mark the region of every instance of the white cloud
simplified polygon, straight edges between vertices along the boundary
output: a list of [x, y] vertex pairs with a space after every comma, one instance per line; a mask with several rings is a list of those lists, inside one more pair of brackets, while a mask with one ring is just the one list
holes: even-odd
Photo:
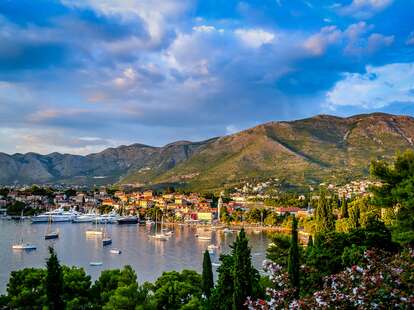
[[339, 106], [359, 106], [365, 108], [381, 108], [395, 102], [405, 102], [414, 103], [414, 97], [413, 93], [414, 85], [414, 63], [396, 63], [378, 67], [366, 66], [366, 72], [362, 74], [358, 73], [348, 73], [344, 74], [344, 79], [336, 83], [332, 90], [327, 93], [326, 98], [326, 104], [330, 109], [334, 109]]
[[195, 26], [192, 28], [194, 31], [207, 32], [212, 32], [216, 30], [217, 29], [213, 26], [203, 25], [199, 25], [201, 26]]
[[307, 50], [309, 50], [312, 54], [317, 56], [323, 54], [328, 46], [337, 42], [341, 39], [342, 32], [335, 26], [326, 26], [321, 29], [319, 33], [311, 36], [305, 41], [304, 46]]
[[339, 13], [343, 15], [347, 15], [352, 16], [358, 19], [367, 19], [382, 11], [390, 5], [392, 4], [393, 0], [353, 0], [351, 4], [347, 6], [343, 6], [339, 7]]
[[261, 47], [263, 44], [267, 44], [272, 43], [275, 39], [276, 37], [274, 33], [268, 32], [261, 29], [236, 29], [234, 33], [244, 44], [250, 47], [257, 48]]

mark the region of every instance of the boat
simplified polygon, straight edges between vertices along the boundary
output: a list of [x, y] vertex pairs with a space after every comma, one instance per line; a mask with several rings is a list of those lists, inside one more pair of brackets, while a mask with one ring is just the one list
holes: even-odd
[[109, 245], [112, 244], [112, 239], [109, 237], [104, 238], [102, 240], [103, 246]]
[[49, 233], [45, 234], [45, 240], [58, 239], [59, 237], [59, 232], [57, 231], [56, 231]]
[[223, 229], [223, 233], [230, 233], [234, 232], [230, 229], [226, 227], [226, 228]]
[[103, 235], [102, 243], [103, 245], [104, 246], [112, 244], [112, 240], [110, 236], [107, 234], [106, 227], [106, 223], [105, 225]]
[[146, 223], [146, 225], [150, 226], [156, 223], [150, 219], [147, 219], [145, 223]]
[[217, 267], [218, 267], [222, 264], [218, 263], [212, 263], [212, 266]]
[[76, 211], [72, 210], [68, 211], [64, 211], [62, 208], [58, 208], [58, 209], [35, 216], [34, 215], [31, 219], [32, 223], [45, 223], [49, 222], [50, 218], [52, 222], [71, 222], [78, 214]]
[[122, 217], [121, 216], [118, 220], [117, 218], [117, 223], [120, 224], [137, 224], [138, 222], [138, 217], [134, 216], [126, 216]]
[[[154, 235], [152, 237], [157, 240], [163, 241], [167, 241], [169, 238], [171, 234], [169, 235], [166, 234], [162, 231], [164, 230], [163, 225], [163, 218], [162, 216], [161, 224], [161, 228], [159, 233], [157, 233]], [[157, 219], [157, 214], [156, 217]], [[156, 229], [157, 231], [157, 226]]]
[[55, 239], [59, 238], [59, 231], [57, 230], [53, 231], [51, 230], [52, 218], [50, 214], [49, 219], [48, 225], [45, 236], [45, 240], [48, 240]]
[[[20, 231], [20, 243], [17, 243], [12, 245], [12, 249], [17, 250], [28, 250], [26, 251], [32, 250], [36, 250], [36, 245], [26, 242], [24, 242], [23, 238], [23, 234], [21, 229]], [[23, 212], [22, 210], [21, 214], [20, 221], [23, 217]]]
[[122, 251], [118, 249], [112, 249], [111, 248], [110, 253], [114, 254], [118, 254], [118, 255], [122, 253]]
[[36, 245], [28, 243], [19, 243], [21, 244], [16, 244], [12, 246], [13, 249], [18, 250], [35, 250], [37, 249]]
[[116, 212], [113, 211], [107, 214], [104, 214], [100, 216], [96, 219], [99, 224], [109, 224], [116, 223], [119, 217]]
[[211, 240], [211, 236], [198, 236], [199, 241], [200, 240], [207, 241]]
[[90, 262], [90, 266], [102, 266], [103, 264], [103, 262]]
[[85, 232], [87, 236], [99, 236], [103, 235], [104, 232], [100, 229], [98, 229], [97, 224], [98, 224], [97, 221], [97, 217], [95, 217], [95, 229], [89, 229], [85, 231], [87, 232]]
[[77, 216], [74, 218], [72, 220], [73, 223], [89, 223], [94, 221], [97, 215], [88, 213], [89, 214], [85, 214]]

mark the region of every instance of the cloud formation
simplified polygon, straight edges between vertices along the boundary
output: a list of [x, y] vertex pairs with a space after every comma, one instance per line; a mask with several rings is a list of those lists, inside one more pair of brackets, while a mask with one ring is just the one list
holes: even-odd
[[[391, 71], [414, 62], [412, 48], [414, 25], [407, 12], [414, 7], [387, 0], [354, 0], [342, 5], [297, 1], [256, 0], [235, 2], [231, 1], [156, 0], [146, 1], [79, 0], [63, 1], [47, 0], [40, 2], [23, 0], [0, 2], [0, 151], [13, 153], [34, 150], [44, 153], [56, 151], [86, 153], [119, 144], [140, 143], [162, 145], [178, 139], [199, 140], [240, 130], [266, 121], [294, 119], [330, 111], [343, 115], [360, 112], [355, 103], [365, 102], [362, 110], [383, 109], [395, 104], [392, 98], [402, 100], [401, 90], [389, 89], [386, 82], [397, 84]], [[370, 90], [347, 104], [343, 95], [358, 83]], [[379, 83], [366, 82], [370, 72], [377, 74]], [[378, 96], [384, 97], [382, 104], [368, 104]], [[407, 85], [414, 81], [408, 70], [405, 75]]]

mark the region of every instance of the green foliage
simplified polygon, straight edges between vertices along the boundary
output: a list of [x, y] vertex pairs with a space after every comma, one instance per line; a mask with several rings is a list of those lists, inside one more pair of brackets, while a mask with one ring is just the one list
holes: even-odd
[[202, 280], [203, 293], [208, 299], [211, 295], [211, 292], [214, 287], [214, 283], [213, 276], [212, 266], [209, 252], [206, 250], [204, 253], [203, 259]]
[[50, 256], [46, 263], [47, 270], [46, 273], [45, 284], [47, 300], [47, 303], [50, 310], [58, 310], [63, 309], [64, 305], [63, 296], [63, 277], [62, 268], [60, 264], [56, 254], [53, 248], [49, 246], [49, 250]]
[[300, 287], [300, 279], [299, 270], [300, 266], [299, 259], [298, 233], [297, 228], [298, 222], [297, 224], [297, 220], [293, 215], [292, 225], [291, 238], [289, 251], [288, 262], [288, 270], [290, 283], [293, 288], [295, 288], [295, 293], [297, 297], [299, 295]]
[[46, 304], [46, 293], [45, 282], [46, 272], [44, 269], [28, 268], [16, 271], [12, 271], [7, 286], [7, 297], [5, 301], [10, 309], [42, 309], [42, 306]]
[[334, 230], [335, 221], [332, 211], [332, 206], [330, 202], [326, 199], [326, 196], [325, 191], [321, 191], [317, 206], [315, 212], [315, 221], [316, 227], [315, 225], [316, 233], [319, 234], [326, 233]]
[[85, 273], [84, 269], [82, 268], [62, 266], [63, 278], [63, 293], [62, 297], [67, 309], [83, 309], [91, 307], [91, 277]]
[[272, 261], [282, 266], [283, 267], [287, 267], [287, 259], [289, 251], [290, 245], [290, 239], [288, 235], [279, 233], [277, 233], [271, 236], [272, 243], [269, 246], [267, 250], [266, 257]]
[[270, 210], [262, 208], [261, 209], [257, 208], [253, 208], [246, 212], [245, 216], [245, 220], [250, 223], [260, 223], [264, 222], [264, 221], [269, 214], [270, 216]]
[[234, 259], [232, 255], [226, 255], [222, 254], [220, 257], [221, 264], [218, 268], [218, 278], [217, 283], [213, 291], [210, 302], [212, 309], [225, 310], [232, 310], [233, 306], [233, 293], [234, 289], [233, 272]]
[[414, 156], [414, 151], [410, 150], [398, 155], [394, 163], [390, 165], [383, 161], [375, 161], [371, 163], [370, 171], [372, 176], [376, 177], [382, 182], [382, 186], [373, 189], [374, 193], [374, 203], [384, 207], [396, 209], [396, 220], [393, 229], [393, 236], [399, 243], [414, 245]]
[[347, 218], [349, 217], [348, 208], [348, 203], [346, 198], [345, 195], [344, 195], [341, 200], [341, 217], [342, 219]]
[[6, 211], [8, 215], [15, 216], [20, 215], [25, 211], [26, 207], [26, 206], [23, 202], [17, 201], [16, 201], [12, 204], [7, 206], [7, 211]]
[[157, 309], [178, 309], [190, 302], [193, 297], [200, 299], [202, 294], [202, 277], [197, 272], [189, 270], [184, 270], [180, 273], [175, 271], [168, 272], [164, 272], [161, 277], [158, 278], [154, 284], [154, 299]]

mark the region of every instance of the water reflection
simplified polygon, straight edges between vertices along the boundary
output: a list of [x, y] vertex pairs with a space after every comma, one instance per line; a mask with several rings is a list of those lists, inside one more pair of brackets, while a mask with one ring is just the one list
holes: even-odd
[[[60, 233], [59, 239], [45, 241], [44, 236], [48, 224], [37, 224], [33, 225], [28, 222], [20, 223], [6, 220], [0, 222], [0, 285], [0, 293], [4, 292], [8, 279], [10, 271], [28, 267], [43, 267], [48, 254], [48, 246], [53, 245], [62, 263], [71, 266], [81, 266], [95, 279], [99, 276], [100, 272], [106, 269], [121, 268], [125, 265], [129, 264], [136, 270], [139, 282], [154, 281], [163, 271], [189, 269], [201, 271], [203, 253], [211, 243], [219, 246], [211, 256], [212, 262], [216, 265], [220, 253], [230, 253], [230, 246], [238, 233], [227, 233], [201, 228], [182, 226], [168, 226], [174, 232], [168, 241], [161, 241], [151, 237], [156, 231], [155, 225], [150, 226], [126, 225], [107, 225], [106, 230], [112, 239], [112, 245], [104, 247], [102, 245], [102, 236], [86, 236], [86, 230], [95, 228], [95, 224], [85, 223], [74, 224], [66, 223], [52, 224], [52, 230], [59, 229]], [[259, 268], [264, 258], [264, 253], [269, 241], [265, 233], [248, 233], [252, 250], [252, 259], [255, 266]], [[19, 238], [37, 245], [37, 250], [30, 252], [14, 251], [10, 248]], [[121, 255], [110, 253], [110, 248], [116, 248], [122, 251]], [[195, 235], [211, 236], [211, 240], [200, 240]], [[103, 266], [89, 266], [90, 262], [102, 262]]]

